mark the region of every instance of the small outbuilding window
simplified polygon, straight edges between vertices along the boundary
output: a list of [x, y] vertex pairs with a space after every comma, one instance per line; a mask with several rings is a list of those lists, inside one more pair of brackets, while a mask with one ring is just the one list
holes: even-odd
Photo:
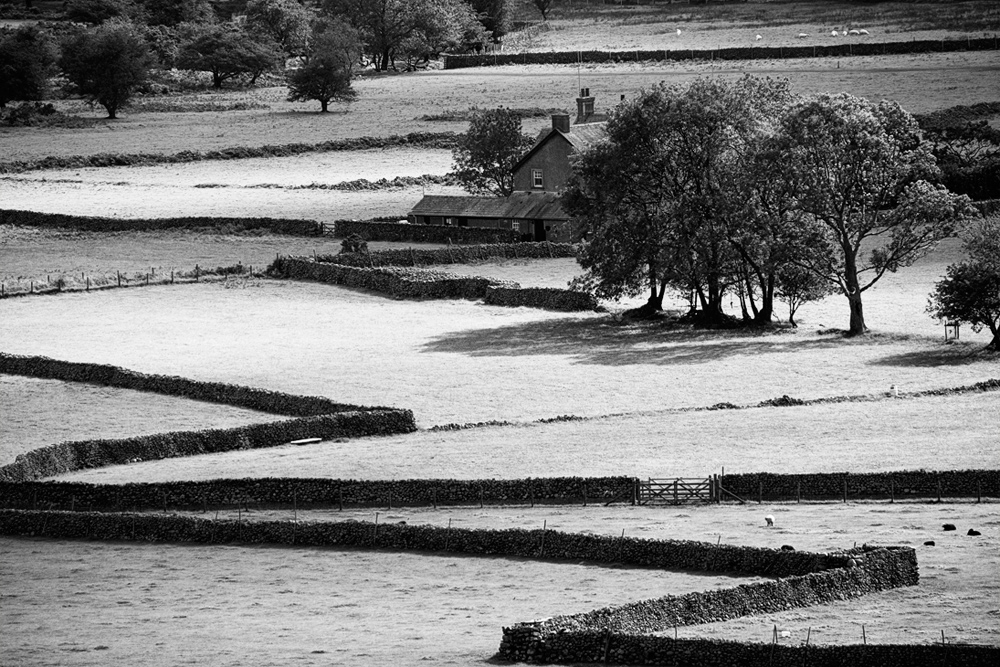
[[543, 171], [540, 169], [532, 169], [531, 173], [532, 175], [532, 188], [544, 188]]
[[515, 231], [520, 231], [520, 222], [518, 221], [513, 221], [511, 224], [511, 229]]

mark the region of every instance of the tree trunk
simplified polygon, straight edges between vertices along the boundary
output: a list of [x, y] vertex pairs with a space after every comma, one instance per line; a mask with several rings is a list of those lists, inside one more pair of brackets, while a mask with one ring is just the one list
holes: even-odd
[[320, 99], [322, 100], [319, 100], [321, 104], [321, 113], [327, 113], [328, 111], [328, 106], [329, 100], [325, 99]]
[[996, 352], [1000, 352], [1000, 327], [990, 324], [989, 326], [990, 330], [993, 334], [993, 339], [988, 345], [986, 349], [992, 350]]
[[861, 294], [858, 290], [853, 293], [847, 295], [850, 308], [850, 327], [848, 332], [848, 336], [855, 336], [865, 334], [868, 330], [864, 318]]
[[[772, 271], [767, 278], [765, 283], [762, 286], [762, 301], [760, 309], [755, 315], [755, 322], [759, 324], [767, 324], [771, 322], [773, 315], [773, 308], [775, 281], [775, 277]], [[793, 321], [792, 326], [796, 326]]]
[[108, 106], [106, 108], [108, 112], [108, 119], [117, 119], [116, 110], [117, 112], [117, 107], [113, 106]]

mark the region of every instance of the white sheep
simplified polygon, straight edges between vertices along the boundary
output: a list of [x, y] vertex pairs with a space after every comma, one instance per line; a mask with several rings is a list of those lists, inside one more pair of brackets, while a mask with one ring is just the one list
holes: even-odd
[[677, 28], [676, 31], [676, 35], [679, 36], [682, 34], [682, 30], [679, 28]]
[[809, 33], [805, 33], [803, 32], [798, 34], [798, 38], [807, 38], [809, 35]]
[[850, 35], [859, 35], [861, 34], [859, 30], [855, 29], [851, 29], [849, 32]]
[[755, 36], [755, 40], [758, 41], [762, 39], [762, 35], [758, 34]]
[[868, 30], [864, 29], [861, 29], [858, 31], [860, 35], [868, 35], [870, 34]]
[[830, 34], [835, 37], [839, 35], [839, 32], [835, 29], [833, 30], [832, 30]]

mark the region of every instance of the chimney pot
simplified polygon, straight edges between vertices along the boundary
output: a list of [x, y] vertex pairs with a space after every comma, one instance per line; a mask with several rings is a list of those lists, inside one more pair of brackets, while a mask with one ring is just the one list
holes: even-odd
[[570, 133], [570, 116], [567, 114], [552, 114], [552, 128], [566, 133]]

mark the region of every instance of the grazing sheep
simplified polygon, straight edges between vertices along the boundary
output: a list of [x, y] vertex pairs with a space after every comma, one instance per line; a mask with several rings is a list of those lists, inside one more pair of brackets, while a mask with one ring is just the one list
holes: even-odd
[[853, 35], [860, 35], [860, 31], [856, 29], [851, 29], [848, 34]]
[[832, 30], [830, 34], [835, 37], [839, 35], [839, 33], [836, 29]]
[[805, 33], [803, 32], [798, 34], [798, 38], [805, 38], [809, 36], [809, 33]]
[[868, 35], [870, 34], [868, 30], [866, 29], [861, 29], [858, 31], [860, 35]]
[[758, 34], [755, 36], [755, 40], [758, 41], [762, 39], [762, 35]]
[[769, 527], [774, 525], [774, 519], [773, 515], [766, 515], [764, 518], [767, 526], [769, 526]]

